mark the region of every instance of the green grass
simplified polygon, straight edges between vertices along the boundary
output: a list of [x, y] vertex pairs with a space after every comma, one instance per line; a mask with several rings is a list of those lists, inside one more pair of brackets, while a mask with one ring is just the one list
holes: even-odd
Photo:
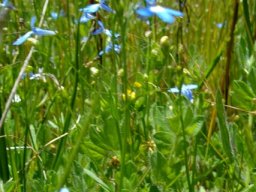
[[[158, 1], [161, 5], [177, 9], [184, 3], [183, 12], [185, 17], [179, 18], [170, 26], [156, 17], [151, 17], [148, 24], [137, 17], [134, 11], [138, 1], [109, 1], [109, 5], [116, 13], [109, 13], [101, 9], [96, 17], [103, 21], [105, 28], [121, 35], [116, 43], [121, 44], [121, 52], [104, 54], [102, 58], [96, 56], [106, 45], [107, 38], [105, 34], [94, 36], [89, 34], [98, 25], [93, 21], [83, 24], [76, 24], [75, 20], [82, 16], [78, 9], [86, 6], [90, 1], [32, 1], [32, 2], [13, 0], [16, 9], [9, 11], [9, 15], [3, 15], [5, 8], [0, 8], [0, 95], [0, 116], [3, 123], [0, 128], [0, 191], [58, 191], [65, 186], [71, 191], [147, 192], [186, 191], [256, 191], [255, 165], [256, 167], [255, 134], [256, 87], [255, 48], [255, 25], [256, 3], [252, 1], [209, 1]], [[12, 46], [13, 41], [30, 30], [30, 20], [33, 15], [37, 16], [36, 26], [57, 31], [57, 35], [31, 39], [19, 46]], [[193, 90], [194, 99], [193, 103], [181, 94], [175, 94], [167, 92], [169, 88], [193, 83], [198, 85], [198, 89]], [[43, 67], [43, 78], [31, 80], [22, 74], [37, 73]], [[62, 11], [66, 14], [54, 21], [50, 15], [51, 11]], [[18, 95], [21, 102], [12, 102]], [[237, 18], [233, 15], [238, 4]], [[224, 24], [222, 28], [217, 27], [218, 22]], [[83, 37], [88, 37], [87, 41], [82, 41]]]

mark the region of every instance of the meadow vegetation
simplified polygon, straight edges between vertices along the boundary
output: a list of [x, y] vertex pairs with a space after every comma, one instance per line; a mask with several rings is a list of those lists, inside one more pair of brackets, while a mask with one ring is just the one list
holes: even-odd
[[256, 191], [256, 134], [254, 117], [256, 113], [256, 69], [255, 65], [256, 37], [256, 0], [175, 0], [171, 1], [137, 0], [108, 1], [80, 0], [52, 1], [20, 0], [4, 0], [0, 6], [0, 191], [12, 192], [37, 191], [85, 191], [114, 192], [221, 191], [236, 191], [243, 192]]

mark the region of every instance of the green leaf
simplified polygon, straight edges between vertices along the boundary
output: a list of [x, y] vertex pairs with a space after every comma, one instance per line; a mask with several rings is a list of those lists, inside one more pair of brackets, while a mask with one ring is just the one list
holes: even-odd
[[204, 83], [209, 77], [212, 73], [215, 68], [219, 62], [223, 52], [221, 50], [214, 59], [209, 68], [205, 76], [200, 84], [198, 89], [201, 89]]
[[252, 68], [249, 73], [248, 77], [248, 81], [251, 87], [254, 94], [256, 94], [256, 85], [255, 81], [256, 77], [256, 69], [254, 68]]
[[164, 143], [165, 144], [170, 145], [174, 142], [171, 141], [174, 140], [174, 136], [168, 132], [162, 131], [160, 132], [158, 132], [154, 134], [154, 138], [157, 140], [158, 140]]
[[247, 0], [243, 0], [242, 3], [243, 1], [243, 12], [245, 20], [245, 26], [247, 37], [249, 44], [248, 42], [249, 51], [252, 52], [253, 48], [252, 48], [254, 43], [253, 42], [253, 36], [252, 31], [251, 29], [252, 25], [250, 21], [249, 5], [248, 4]]
[[242, 81], [234, 81], [233, 86], [233, 88], [232, 99], [235, 105], [237, 105], [237, 106], [247, 110], [252, 110], [253, 106], [253, 100], [255, 97], [255, 95], [252, 90], [250, 86], [244, 82]]
[[106, 191], [111, 192], [112, 191], [108, 186], [108, 185], [103, 182], [96, 174], [87, 169], [84, 169], [84, 172], [96, 182]]
[[170, 133], [171, 132], [167, 132], [163, 131], [164, 132], [159, 132], [155, 133], [153, 137], [154, 137], [155, 144], [157, 145], [157, 149], [162, 153], [166, 155], [170, 154], [171, 150], [173, 150], [173, 146], [176, 144], [174, 143], [176, 140], [175, 135]]
[[[10, 175], [8, 165], [8, 156], [6, 148], [7, 146], [6, 138], [5, 133], [5, 127], [3, 126], [1, 127], [0, 128], [0, 152], [1, 156], [0, 163], [0, 180], [2, 179], [5, 183], [8, 179], [9, 180]], [[0, 117], [2, 117], [1, 104], [0, 106]]]
[[231, 161], [232, 160], [233, 160], [232, 148], [231, 147], [230, 138], [229, 127], [226, 118], [226, 114], [224, 108], [224, 106], [222, 102], [222, 97], [220, 92], [218, 89], [216, 99], [217, 117], [217, 121], [220, 131], [222, 143], [223, 148], [225, 152]]
[[204, 121], [202, 117], [199, 117], [195, 119], [193, 123], [186, 128], [186, 132], [191, 136], [196, 136], [200, 131], [203, 125]]
[[156, 152], [151, 155], [152, 177], [152, 179], [156, 182], [162, 182], [166, 184], [170, 181], [168, 177], [169, 174], [171, 174], [171, 169], [168, 165], [168, 159], [159, 151]]
[[107, 156], [107, 152], [108, 152], [106, 149], [96, 145], [90, 141], [86, 141], [81, 147], [82, 150], [84, 154], [85, 154], [95, 161], [99, 161], [103, 159], [103, 158]]

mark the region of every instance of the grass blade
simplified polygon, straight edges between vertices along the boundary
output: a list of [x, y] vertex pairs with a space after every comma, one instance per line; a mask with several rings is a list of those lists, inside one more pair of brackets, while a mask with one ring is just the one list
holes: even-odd
[[[4, 128], [3, 126], [1, 130], [0, 128], [0, 152], [1, 156], [0, 161], [0, 180], [1, 178], [4, 182], [8, 180], [9, 178], [8, 160], [8, 158], [6, 148], [6, 139], [4, 129]], [[1, 112], [1, 104], [0, 107], [0, 117], [2, 113]]]
[[106, 191], [111, 192], [112, 190], [106, 185], [108, 184], [106, 184], [94, 173], [87, 169], [84, 169], [84, 172], [96, 182]]

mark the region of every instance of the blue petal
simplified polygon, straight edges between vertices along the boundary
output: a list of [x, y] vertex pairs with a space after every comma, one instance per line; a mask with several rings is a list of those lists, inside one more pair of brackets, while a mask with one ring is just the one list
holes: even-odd
[[226, 22], [222, 22], [224, 23], [218, 23], [216, 24], [217, 28], [221, 29], [222, 28], [225, 26]]
[[104, 26], [103, 23], [99, 20], [98, 19], [98, 23], [101, 29], [102, 27], [104, 30]]
[[156, 0], [146, 0], [147, 7], [148, 6], [155, 6], [156, 4]]
[[101, 56], [106, 53], [108, 53], [112, 51], [114, 48], [114, 52], [119, 53], [120, 53], [121, 47], [120, 45], [114, 44], [113, 46], [112, 42], [109, 42], [105, 48], [104, 51], [100, 51], [99, 54], [99, 56]]
[[0, 7], [8, 7], [9, 3], [8, 4], [8, 0], [4, 0], [2, 1], [4, 2], [0, 3]]
[[[163, 21], [167, 23], [172, 24], [175, 20], [174, 16], [173, 16], [166, 11], [166, 9], [162, 7], [158, 6], [156, 7], [159, 7], [159, 12], [158, 9], [151, 9], [152, 12], [153, 10], [155, 14]], [[153, 8], [152, 6], [151, 8]]]
[[[188, 98], [190, 101], [191, 102], [193, 102], [193, 94], [191, 90], [198, 88], [198, 86], [194, 84], [190, 84], [188, 85], [182, 85], [181, 89], [181, 94]], [[168, 90], [168, 92], [175, 93], [179, 93], [180, 91], [177, 87], [173, 88], [172, 88]]]
[[181, 16], [179, 17], [183, 16], [183, 13], [179, 11], [174, 10], [169, 8], [162, 7], [162, 6], [157, 5], [155, 6], [151, 6], [148, 8], [151, 12], [156, 14], [161, 20], [167, 23], [171, 24], [175, 21], [175, 17], [173, 16]]
[[15, 9], [15, 8], [11, 3], [10, 4], [8, 0], [3, 0], [3, 3], [0, 3], [0, 7], [4, 7], [10, 9]]
[[80, 11], [83, 11], [85, 13], [94, 13], [98, 11], [100, 7], [100, 4], [91, 4], [89, 5], [84, 8], [80, 9]]
[[92, 32], [93, 35], [97, 35], [100, 34], [105, 30], [104, 27], [103, 23], [100, 21], [98, 21], [98, 24], [100, 27]]
[[69, 192], [69, 189], [67, 188], [61, 188], [59, 192]]
[[112, 43], [109, 43], [105, 48], [105, 53], [109, 53], [113, 48], [113, 47]]
[[183, 13], [179, 11], [173, 9], [167, 8], [165, 8], [165, 11], [174, 16], [179, 17], [183, 17]]
[[56, 32], [49, 30], [42, 29], [40, 28], [35, 27], [32, 29], [35, 35], [42, 36], [51, 35], [55, 35], [56, 33]]
[[92, 35], [97, 35], [102, 33], [104, 29], [100, 28], [97, 29], [92, 32]]
[[105, 2], [102, 3], [101, 1], [100, 5], [102, 9], [108, 12], [113, 12], [113, 11], [110, 7], [105, 4]]
[[175, 18], [171, 15], [165, 12], [160, 12], [155, 14], [163, 21], [167, 23], [172, 24], [175, 20]]
[[119, 38], [120, 36], [121, 35], [117, 33], [113, 34], [114, 33], [110, 30], [106, 29], [105, 28], [104, 33], [109, 37]]
[[57, 12], [52, 11], [50, 14], [53, 19], [56, 20], [60, 17], [64, 16], [64, 12], [62, 9], [59, 13]]
[[3, 3], [1, 3], [5, 6], [9, 5], [8, 4], [8, 0], [3, 0]]
[[52, 12], [50, 13], [51, 17], [55, 20], [58, 19], [59, 15], [57, 12]]
[[169, 92], [174, 93], [179, 93], [179, 89], [176, 87], [175, 88], [171, 88], [167, 91]]
[[104, 32], [107, 36], [112, 37], [113, 36], [112, 31], [111, 31], [107, 29], [105, 29]]
[[190, 84], [188, 85], [182, 85], [182, 89], [187, 89], [191, 90], [199, 88], [198, 87], [198, 85], [194, 84]]
[[142, 17], [150, 17], [154, 15], [153, 11], [152, 13], [148, 8], [138, 8], [136, 11], [137, 14]]
[[96, 18], [94, 16], [88, 13], [86, 13], [84, 12], [80, 19], [80, 23], [86, 23], [90, 20]]
[[218, 23], [215, 25], [219, 28], [222, 28], [223, 27], [223, 23]]
[[33, 31], [30, 31], [28, 32], [24, 35], [18, 38], [13, 44], [14, 45], [20, 45], [24, 43], [33, 33]]
[[121, 46], [117, 44], [114, 44], [114, 50], [116, 53], [120, 53], [121, 49]]
[[98, 55], [101, 56], [104, 54], [104, 51], [100, 51]]
[[193, 101], [193, 95], [191, 90], [189, 89], [185, 89], [181, 91], [181, 94], [188, 98], [190, 101]]
[[32, 29], [33, 28], [34, 28], [36, 20], [36, 17], [34, 15], [31, 19], [30, 25]]

